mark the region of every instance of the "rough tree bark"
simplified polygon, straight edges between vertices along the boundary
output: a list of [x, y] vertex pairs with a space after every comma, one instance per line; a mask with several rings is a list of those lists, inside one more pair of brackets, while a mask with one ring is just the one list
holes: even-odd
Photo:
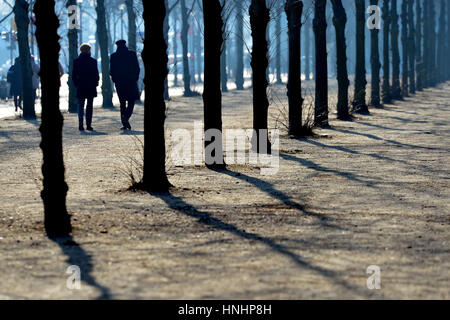
[[189, 97], [193, 95], [193, 93], [190, 88], [191, 84], [191, 78], [189, 65], [188, 50], [188, 38], [189, 24], [188, 22], [189, 16], [192, 10], [189, 10], [186, 6], [186, 0], [180, 0], [181, 7], [182, 25], [181, 36], [182, 50], [183, 72], [184, 94], [185, 97]]
[[435, 1], [426, 1], [429, 2], [429, 13], [428, 20], [429, 27], [428, 31], [429, 47], [429, 60], [428, 71], [429, 79], [428, 86], [432, 87], [435, 86], [437, 78], [436, 75], [437, 74], [436, 65], [436, 18]]
[[366, 84], [367, 86], [366, 74], [365, 61], [366, 63], [365, 54], [365, 30], [366, 26], [365, 22], [365, 0], [355, 0], [356, 12], [356, 58], [355, 81], [355, 85], [354, 100], [352, 103], [354, 112], [366, 114], [369, 113], [368, 107], [366, 101]]
[[28, 39], [28, 30], [30, 21], [28, 14], [29, 5], [27, 1], [23, 0], [17, 0], [13, 8], [17, 29], [18, 45], [21, 70], [22, 88], [23, 110], [23, 115], [24, 119], [35, 119], [36, 117], [34, 103], [34, 99], [32, 81], [32, 73], [30, 49]]
[[390, 76], [390, 53], [389, 48], [390, 40], [389, 42], [391, 20], [390, 13], [390, 0], [383, 0], [382, 16], [383, 22], [383, 74], [382, 95], [382, 99], [383, 103], [390, 103], [392, 99], [391, 97]]
[[276, 35], [276, 55], [275, 59], [276, 71], [276, 83], [278, 84], [282, 84], [281, 71], [281, 11], [280, 9], [277, 13], [275, 24]]
[[[208, 167], [212, 169], [221, 169], [225, 167], [223, 153], [223, 146], [221, 136], [219, 141], [211, 140], [207, 136], [207, 131], [212, 130], [222, 132], [222, 104], [221, 81], [221, 70], [220, 66], [221, 58], [221, 52], [223, 41], [223, 30], [224, 24], [222, 18], [222, 6], [219, 0], [203, 0], [204, 32], [204, 90], [203, 94], [204, 110], [205, 149], [205, 161]], [[213, 146], [215, 147], [210, 154], [214, 160], [213, 164], [206, 158], [209, 156], [206, 151]]]
[[422, 50], [423, 32], [422, 8], [421, 1], [423, 0], [416, 0], [416, 22], [415, 26], [416, 38], [416, 68], [417, 72], [416, 77], [416, 89], [420, 91], [423, 89], [423, 54]]
[[423, 44], [422, 42], [423, 47], [422, 52], [423, 52], [422, 71], [422, 82], [423, 88], [427, 88], [429, 85], [429, 75], [430, 71], [429, 69], [430, 51], [429, 24], [425, 22], [429, 20], [429, 15], [430, 1], [424, 0], [423, 5]]
[[[70, 113], [78, 113], [78, 107], [77, 90], [74, 84], [72, 74], [73, 76], [73, 61], [77, 58], [78, 54], [78, 46], [77, 29], [73, 28], [69, 28], [68, 33], [68, 46], [69, 46], [68, 50], [69, 56], [68, 85], [69, 89], [68, 104], [68, 109]], [[76, 0], [70, 0], [66, 3], [68, 8], [77, 4]], [[72, 14], [70, 11], [68, 14]]]
[[437, 74], [439, 84], [440, 83], [445, 81], [446, 75], [446, 68], [445, 66], [446, 62], [450, 57], [445, 57], [446, 49], [446, 45], [449, 45], [446, 42], [446, 5], [447, 0], [440, 0], [440, 13], [439, 24], [438, 45]]
[[168, 60], [167, 51], [167, 45], [164, 34], [164, 22], [166, 14], [166, 9], [164, 0], [153, 0], [151, 1], [143, 1], [144, 12], [143, 17], [145, 24], [145, 35], [143, 55], [144, 61], [144, 65], [147, 71], [145, 77], [144, 135], [144, 162], [143, 179], [141, 183], [140, 188], [147, 191], [162, 192], [167, 191], [171, 186], [167, 178], [165, 165], [166, 155], [164, 129], [164, 125], [166, 114], [166, 107], [164, 98], [165, 80], [168, 73], [167, 64]]
[[126, 4], [128, 21], [128, 48], [133, 51], [137, 51], [137, 45], [136, 41], [137, 37], [136, 26], [136, 15], [134, 9], [134, 0], [125, 0]]
[[304, 44], [305, 50], [305, 80], [309, 81], [310, 79], [311, 81], [311, 26], [309, 22], [307, 21], [303, 29], [305, 30], [305, 41], [304, 39], [305, 46]]
[[113, 104], [112, 100], [113, 94], [112, 83], [110, 79], [110, 73], [108, 43], [108, 36], [106, 22], [104, 0], [97, 0], [96, 12], [97, 14], [97, 29], [99, 41], [101, 56], [102, 83], [102, 93], [103, 101], [102, 108], [113, 108]]
[[398, 100], [402, 98], [401, 94], [400, 77], [400, 65], [399, 42], [399, 28], [398, 19], [399, 21], [397, 5], [397, 0], [391, 0], [391, 37], [392, 59], [392, 82], [391, 95], [393, 99]]
[[[268, 64], [268, 43], [266, 37], [267, 29], [270, 19], [270, 13], [267, 7], [265, 0], [252, 0], [249, 10], [250, 15], [251, 33], [253, 41], [251, 64], [253, 73], [252, 77], [253, 81], [253, 129], [256, 130], [256, 135], [253, 139], [253, 149], [261, 153], [271, 153], [271, 146], [268, 137], [268, 113], [269, 103], [267, 95], [267, 91], [268, 83], [266, 75]], [[267, 141], [267, 150], [261, 149], [262, 141]]]
[[347, 64], [347, 56], [346, 51], [347, 47], [346, 43], [345, 32], [347, 20], [347, 16], [341, 0], [331, 0], [333, 11], [333, 23], [335, 28], [336, 40], [336, 59], [337, 73], [338, 91], [337, 114], [338, 119], [342, 120], [346, 120], [350, 119], [349, 108], [349, 101], [348, 96], [349, 84]]
[[244, 48], [244, 29], [243, 12], [242, 1], [235, 1], [236, 19], [236, 34], [235, 38], [236, 54], [236, 70], [235, 75], [236, 73], [235, 79], [237, 90], [244, 90], [244, 56], [243, 52]]
[[326, 29], [327, 28], [326, 15], [326, 0], [316, 0], [314, 3], [314, 11], [313, 28], [315, 36], [315, 78], [316, 82], [315, 95], [315, 109], [314, 126], [328, 126], [328, 79], [327, 56]]
[[222, 48], [221, 61], [221, 84], [222, 92], [228, 92], [227, 81], [228, 83], [227, 66], [227, 47], [226, 40], [224, 40]]
[[41, 58], [41, 70], [42, 100], [42, 117], [40, 131], [42, 139], [40, 144], [43, 154], [42, 172], [43, 176], [43, 189], [41, 193], [44, 206], [45, 229], [49, 237], [68, 236], [71, 231], [70, 217], [66, 207], [66, 198], [68, 187], [65, 181], [65, 170], [64, 166], [62, 137], [63, 117], [59, 108], [59, 94], [60, 82], [58, 61], [60, 48], [58, 33], [59, 21], [55, 11], [55, 0], [37, 0], [34, 7], [34, 11], [36, 18], [36, 36]]
[[402, 55], [402, 76], [401, 93], [403, 97], [409, 96], [409, 85], [408, 81], [409, 77], [409, 60], [408, 55], [409, 51], [408, 44], [408, 5], [407, 0], [403, 0], [401, 6], [401, 19], [402, 29], [401, 33]]
[[[381, 67], [379, 49], [379, 29], [374, 28], [370, 30], [371, 38], [371, 58], [370, 56], [371, 64], [371, 100], [370, 105], [377, 108], [381, 107], [380, 86], [380, 71]], [[373, 5], [378, 6], [380, 0], [370, 0], [370, 4]]]
[[289, 106], [289, 134], [293, 136], [303, 136], [302, 113], [303, 100], [301, 92], [301, 32], [302, 22], [303, 2], [298, 0], [287, 0], [285, 6], [285, 10], [288, 23], [289, 51], [289, 73], [288, 78], [287, 91]]
[[409, 70], [409, 88], [411, 94], [415, 94], [416, 88], [416, 79], [415, 81], [416, 73], [415, 67], [416, 55], [416, 45], [415, 41], [416, 37], [416, 32], [414, 26], [414, 0], [407, 0], [408, 4], [408, 24], [409, 28], [408, 32], [408, 48]]

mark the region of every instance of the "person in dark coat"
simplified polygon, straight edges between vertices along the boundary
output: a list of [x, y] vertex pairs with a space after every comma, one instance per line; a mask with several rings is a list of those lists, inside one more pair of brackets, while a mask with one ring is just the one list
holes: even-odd
[[97, 88], [99, 81], [99, 74], [97, 66], [97, 60], [91, 57], [91, 46], [88, 44], [82, 44], [80, 48], [80, 54], [78, 58], [74, 60], [73, 69], [73, 73], [72, 75], [74, 84], [77, 89], [77, 96], [79, 103], [78, 107], [79, 127], [79, 131], [84, 131], [83, 121], [84, 119], [84, 108], [87, 100], [86, 109], [86, 120], [87, 130], [92, 131], [93, 103], [94, 98], [97, 97]]
[[15, 61], [14, 65], [8, 70], [7, 78], [7, 82], [11, 83], [10, 84], [10, 96], [13, 96], [14, 100], [15, 110], [17, 113], [18, 109], [18, 108], [22, 109], [21, 102], [22, 104], [22, 80], [21, 69], [20, 58], [16, 58]]
[[114, 82], [120, 103], [122, 125], [121, 130], [131, 130], [131, 126], [129, 122], [133, 112], [135, 103], [140, 97], [137, 83], [139, 79], [140, 69], [138, 59], [136, 53], [127, 48], [125, 40], [120, 40], [116, 42], [117, 47], [117, 51], [110, 56], [110, 74], [113, 82]]

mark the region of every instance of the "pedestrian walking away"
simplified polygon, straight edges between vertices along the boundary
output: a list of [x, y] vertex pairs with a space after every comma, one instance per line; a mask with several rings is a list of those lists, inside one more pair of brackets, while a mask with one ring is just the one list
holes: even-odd
[[139, 99], [139, 91], [137, 83], [139, 79], [140, 69], [138, 59], [136, 53], [127, 48], [125, 40], [120, 40], [116, 42], [117, 47], [117, 51], [111, 55], [110, 62], [110, 74], [113, 82], [114, 82], [120, 103], [121, 119], [122, 125], [121, 130], [132, 130], [129, 121], [134, 111], [135, 101]]
[[84, 109], [86, 103], [86, 126], [88, 131], [93, 131], [92, 125], [93, 109], [93, 101], [96, 96], [97, 98], [97, 88], [99, 81], [99, 74], [96, 60], [91, 57], [91, 46], [88, 44], [82, 44], [80, 48], [80, 54], [78, 58], [74, 60], [73, 71], [73, 80], [74, 84], [77, 89], [78, 107], [79, 129], [80, 131], [84, 131]]
[[21, 70], [20, 59], [18, 56], [15, 60], [14, 66], [13, 64], [9, 70], [7, 76], [7, 80], [10, 84], [10, 96], [13, 96], [14, 100], [15, 110], [17, 113], [18, 109], [18, 108], [22, 109], [22, 104], [21, 106], [22, 100], [22, 79]]

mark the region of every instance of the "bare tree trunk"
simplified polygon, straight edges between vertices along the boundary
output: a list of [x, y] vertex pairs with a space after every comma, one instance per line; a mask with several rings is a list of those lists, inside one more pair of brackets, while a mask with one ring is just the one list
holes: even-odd
[[[222, 104], [221, 81], [221, 70], [220, 66], [221, 58], [221, 51], [223, 43], [223, 31], [222, 8], [220, 0], [203, 0], [204, 32], [204, 73], [204, 91], [203, 95], [204, 109], [205, 150], [205, 159], [206, 165], [210, 168], [224, 168], [223, 153], [222, 136], [216, 137], [219, 141], [211, 140], [206, 135], [207, 131], [212, 130], [218, 130], [221, 136], [222, 128]], [[211, 146], [215, 146], [214, 150], [210, 154], [214, 160], [213, 164], [209, 161], [207, 151]]]
[[415, 69], [416, 53], [416, 45], [415, 41], [416, 37], [416, 31], [414, 28], [414, 0], [407, 0], [408, 4], [408, 19], [409, 31], [408, 36], [409, 68], [409, 75], [410, 93], [415, 94], [416, 88], [416, 79], [415, 81], [416, 73]]
[[408, 5], [407, 0], [403, 0], [401, 6], [401, 18], [402, 30], [401, 34], [402, 52], [402, 80], [401, 93], [403, 97], [409, 96], [409, 85], [408, 81], [409, 75], [409, 61], [408, 55], [409, 51], [408, 44]]
[[222, 92], [228, 92], [227, 81], [228, 83], [227, 66], [227, 48], [226, 40], [224, 40], [222, 48], [221, 61], [221, 84]]
[[390, 37], [390, 27], [391, 23], [390, 10], [389, 6], [390, 4], [390, 0], [383, 0], [383, 4], [382, 15], [384, 25], [383, 28], [383, 74], [382, 95], [382, 99], [383, 103], [390, 103], [392, 99], [390, 81], [390, 53], [389, 48], [390, 40], [389, 35]]
[[113, 108], [113, 104], [112, 99], [113, 95], [112, 84], [110, 77], [109, 53], [108, 48], [108, 39], [106, 23], [105, 12], [104, 0], [97, 0], [96, 13], [97, 11], [97, 29], [99, 41], [101, 56], [102, 83], [102, 93], [103, 101], [102, 108]]
[[391, 36], [392, 58], [392, 82], [391, 95], [394, 100], [398, 100], [402, 98], [401, 94], [400, 79], [400, 65], [399, 42], [399, 30], [398, 19], [399, 19], [397, 11], [397, 0], [391, 0], [392, 4], [391, 5]]
[[188, 49], [188, 36], [189, 26], [188, 22], [189, 14], [189, 10], [186, 6], [186, 0], [181, 0], [181, 6], [182, 26], [181, 37], [183, 57], [183, 72], [184, 94], [185, 97], [189, 97], [193, 95], [193, 93], [190, 88], [191, 84], [191, 78], [189, 66]]
[[31, 58], [28, 37], [28, 32], [30, 20], [29, 21], [28, 12], [29, 4], [24, 0], [16, 0], [14, 7], [14, 12], [17, 29], [18, 44], [21, 69], [22, 88], [23, 110], [23, 115], [24, 119], [34, 119], [36, 118], [34, 102], [35, 104], [32, 83], [32, 77]]
[[438, 46], [438, 58], [437, 63], [438, 61], [437, 69], [438, 73], [437, 75], [438, 79], [438, 83], [444, 82], [446, 77], [446, 60], [450, 59], [450, 57], [445, 57], [447, 43], [446, 42], [446, 0], [440, 0], [440, 14], [439, 23]]
[[430, 15], [429, 16], [430, 8], [430, 1], [424, 0], [423, 5], [423, 62], [422, 66], [423, 84], [423, 88], [429, 87], [430, 71], [430, 42], [429, 33], [430, 25], [429, 21]]
[[[268, 66], [268, 43], [266, 37], [268, 25], [270, 21], [270, 13], [267, 7], [265, 0], [252, 0], [249, 10], [250, 17], [251, 31], [253, 42], [251, 65], [253, 73], [253, 129], [256, 130], [256, 135], [253, 139], [253, 149], [259, 153], [271, 153], [271, 146], [268, 137], [268, 113], [269, 103], [267, 95], [267, 91], [268, 83], [266, 73]], [[261, 145], [260, 141], [267, 141], [267, 150], [260, 149]]]
[[[68, 111], [71, 113], [78, 113], [78, 107], [77, 90], [74, 84], [72, 74], [73, 76], [73, 67], [74, 61], [78, 55], [78, 44], [77, 29], [73, 28], [69, 28], [68, 33], [68, 42], [69, 46], [68, 50], [69, 56], [68, 85], [69, 89], [68, 104]], [[66, 3], [68, 8], [77, 4], [76, 0], [70, 0]]]
[[[282, 84], [281, 71], [281, 9], [277, 14], [275, 23], [276, 37], [276, 55], [275, 59], [276, 75], [276, 83], [278, 84]], [[299, 37], [300, 39], [300, 34]], [[300, 57], [300, 52], [299, 55]]]
[[429, 33], [428, 37], [429, 41], [429, 48], [428, 46], [430, 52], [429, 57], [429, 72], [428, 70], [429, 78], [429, 86], [432, 87], [436, 85], [437, 76], [436, 61], [436, 20], [435, 1], [429, 1], [429, 20], [427, 20], [429, 25], [429, 30], [428, 28]]
[[50, 237], [67, 236], [71, 231], [70, 217], [66, 207], [66, 198], [68, 187], [65, 181], [65, 172], [63, 156], [62, 131], [63, 127], [63, 118], [59, 108], [59, 94], [60, 82], [58, 61], [60, 48], [58, 34], [59, 20], [55, 13], [55, 0], [37, 0], [34, 9], [36, 20], [36, 36], [41, 56], [41, 62], [42, 104], [42, 117], [40, 131], [42, 139], [40, 144], [43, 154], [42, 172], [43, 176], [43, 188], [41, 195], [44, 204], [45, 226], [46, 232]]
[[128, 19], [128, 46], [130, 50], [135, 51], [137, 50], [137, 45], [136, 41], [137, 37], [136, 24], [136, 15], [134, 11], [134, 0], [126, 0], [127, 13]]
[[416, 0], [416, 25], [415, 29], [416, 33], [416, 64], [417, 76], [416, 80], [417, 86], [417, 90], [421, 91], [423, 88], [423, 54], [422, 50], [423, 36], [423, 20], [421, 2], [423, 0]]
[[[371, 38], [371, 78], [372, 76], [371, 83], [371, 105], [377, 108], [381, 107], [380, 90], [380, 71], [381, 67], [379, 49], [379, 31], [376, 27], [370, 30]], [[371, 0], [370, 3], [372, 5], [378, 6], [380, 0]]]
[[366, 84], [367, 86], [366, 74], [365, 61], [366, 63], [365, 54], [365, 11], [366, 9], [365, 4], [365, 0], [355, 0], [356, 12], [356, 58], [355, 81], [355, 91], [354, 95], [353, 108], [354, 112], [366, 114], [369, 113], [368, 107], [366, 103]]
[[347, 120], [350, 118], [349, 111], [349, 107], [348, 92], [349, 84], [347, 64], [346, 43], [345, 33], [347, 18], [345, 10], [342, 4], [342, 0], [331, 0], [334, 14], [333, 19], [333, 23], [335, 28], [336, 40], [336, 59], [337, 73], [338, 91], [337, 114], [338, 119]]
[[286, 0], [285, 8], [288, 24], [289, 48], [289, 75], [287, 88], [287, 92], [289, 103], [289, 134], [293, 136], [299, 136], [303, 135], [302, 116], [302, 112], [303, 100], [301, 92], [301, 34], [303, 5], [303, 1], [295, 0]]
[[447, 72], [446, 75], [446, 79], [447, 81], [450, 80], [450, 59], [447, 58], [450, 57], [450, 3], [448, 4], [447, 5], [447, 39], [446, 41], [447, 45], [446, 58], [447, 56], [446, 63], [447, 61], [446, 68]]
[[315, 98], [315, 113], [314, 126], [328, 126], [328, 89], [327, 54], [326, 31], [327, 26], [326, 19], [326, 0], [315, 0], [314, 6], [315, 12], [313, 23], [313, 27], [315, 35], [315, 77], [316, 81]]
[[311, 81], [311, 25], [308, 20], [303, 29], [305, 30], [305, 41], [304, 39], [305, 45], [305, 80], [309, 81], [310, 79]]
[[177, 21], [176, 10], [174, 10], [173, 25], [174, 30], [174, 34], [172, 39], [173, 45], [174, 64], [173, 68], [174, 68], [173, 74], [174, 72], [174, 87], [178, 87], [179, 83], [178, 82], [178, 36]]
[[235, 38], [236, 44], [236, 70], [235, 75], [236, 73], [235, 79], [237, 90], [244, 90], [244, 56], [243, 52], [244, 48], [244, 29], [243, 14], [243, 10], [241, 1], [235, 1], [236, 15], [236, 34]]
[[144, 164], [143, 179], [139, 187], [144, 190], [158, 192], [163, 192], [168, 190], [171, 186], [167, 178], [165, 165], [166, 163], [166, 155], [164, 125], [166, 114], [166, 107], [164, 98], [165, 82], [168, 73], [167, 64], [168, 60], [167, 53], [167, 45], [164, 34], [164, 22], [166, 14], [166, 9], [164, 0], [153, 0], [151, 1], [143, 1], [144, 12], [143, 17], [145, 24], [145, 35], [143, 56], [146, 70], [145, 83], [144, 129]]

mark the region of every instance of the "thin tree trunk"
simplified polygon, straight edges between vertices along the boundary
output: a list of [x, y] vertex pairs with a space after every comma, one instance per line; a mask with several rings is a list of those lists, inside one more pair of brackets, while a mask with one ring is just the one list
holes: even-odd
[[446, 60], [450, 59], [450, 57], [445, 57], [446, 49], [446, 45], [449, 45], [446, 42], [446, 0], [440, 0], [440, 14], [439, 23], [438, 46], [438, 58], [437, 62], [438, 62], [437, 68], [438, 74], [437, 73], [438, 81], [436, 82], [440, 83], [445, 81], [446, 71]]
[[427, 20], [429, 25], [429, 48], [430, 52], [429, 59], [429, 86], [431, 87], [435, 86], [437, 80], [436, 57], [437, 57], [436, 52], [436, 20], [435, 1], [429, 1], [429, 20]]
[[353, 108], [354, 112], [366, 114], [369, 113], [368, 107], [366, 103], [366, 84], [367, 86], [366, 74], [365, 61], [366, 63], [365, 54], [365, 27], [366, 29], [365, 20], [365, 0], [355, 0], [356, 12], [356, 58], [355, 81], [355, 91], [354, 95]]
[[[69, 89], [68, 104], [68, 111], [71, 113], [78, 113], [78, 107], [77, 90], [74, 84], [72, 74], [73, 76], [73, 61], [77, 58], [78, 54], [78, 46], [77, 29], [73, 28], [69, 28], [68, 33], [68, 43], [69, 47], [68, 50], [69, 56], [68, 85]], [[67, 7], [74, 6], [77, 4], [76, 0], [69, 0], [67, 3]]]
[[[253, 128], [256, 132], [256, 136], [252, 139], [253, 145], [253, 149], [260, 153], [271, 153], [271, 146], [268, 137], [268, 113], [269, 103], [267, 95], [267, 91], [268, 83], [266, 73], [268, 66], [268, 43], [266, 37], [268, 25], [270, 21], [270, 13], [267, 7], [265, 0], [252, 0], [249, 10], [251, 29], [253, 43], [251, 65], [253, 73]], [[261, 149], [262, 141], [267, 141], [267, 150]]]
[[181, 0], [181, 9], [182, 23], [181, 40], [182, 44], [183, 62], [183, 72], [184, 94], [185, 97], [189, 97], [193, 95], [193, 93], [190, 88], [191, 84], [191, 78], [189, 65], [188, 50], [188, 40], [189, 22], [188, 24], [189, 13], [188, 8], [186, 8], [186, 0]]
[[301, 92], [301, 34], [303, 5], [303, 1], [295, 0], [287, 0], [285, 6], [285, 10], [288, 23], [289, 49], [289, 70], [287, 90], [289, 105], [289, 134], [293, 136], [300, 136], [304, 134], [302, 128], [302, 112], [303, 100]]
[[164, 98], [165, 82], [168, 73], [167, 64], [168, 60], [167, 51], [167, 45], [164, 34], [164, 22], [166, 14], [166, 9], [164, 0], [153, 0], [151, 1], [143, 1], [144, 12], [143, 17], [145, 24], [145, 35], [143, 57], [146, 70], [145, 83], [144, 128], [144, 162], [143, 179], [139, 188], [148, 191], [163, 192], [168, 190], [171, 186], [167, 178], [165, 165], [166, 155], [164, 126], [166, 114], [166, 107]]
[[305, 34], [305, 41], [304, 39], [305, 45], [305, 80], [307, 80], [307, 81], [311, 80], [311, 25], [308, 21], [304, 26]]
[[409, 66], [409, 75], [410, 93], [415, 94], [416, 88], [416, 83], [415, 79], [416, 75], [415, 67], [416, 55], [416, 45], [415, 41], [416, 37], [416, 31], [414, 27], [414, 0], [407, 0], [408, 4], [408, 16], [409, 32], [408, 36]]
[[392, 99], [391, 93], [390, 80], [390, 45], [389, 47], [390, 41], [390, 27], [391, 23], [390, 10], [389, 5], [390, 7], [390, 0], [383, 0], [382, 17], [384, 25], [383, 26], [383, 76], [382, 93], [382, 97], [383, 103], [390, 103]]
[[[370, 30], [371, 38], [371, 96], [371, 100], [370, 104], [374, 107], [378, 108], [381, 107], [380, 88], [380, 71], [381, 67], [379, 49], [379, 29], [374, 28]], [[372, 5], [378, 6], [380, 0], [371, 0], [370, 3]]]
[[126, 0], [127, 13], [128, 19], [128, 48], [133, 51], [137, 50], [136, 38], [137, 40], [136, 21], [136, 15], [134, 11], [134, 0]]
[[409, 77], [409, 65], [408, 50], [409, 52], [408, 43], [408, 5], [407, 0], [402, 0], [401, 9], [401, 18], [402, 30], [401, 34], [402, 52], [402, 80], [401, 93], [403, 97], [409, 96], [409, 85], [408, 81]]
[[97, 0], [97, 5], [96, 9], [97, 15], [97, 29], [99, 41], [101, 56], [102, 82], [102, 93], [103, 101], [102, 108], [113, 108], [113, 104], [112, 99], [113, 95], [112, 84], [110, 78], [109, 51], [108, 53], [108, 38], [106, 30], [106, 24], [104, 0]]
[[227, 48], [226, 40], [224, 40], [222, 48], [221, 61], [221, 84], [222, 92], [228, 92], [227, 81], [228, 83], [227, 66]]
[[275, 59], [276, 71], [276, 83], [278, 84], [282, 84], [281, 71], [281, 9], [277, 14], [276, 20], [275, 22], [276, 36], [276, 55]]
[[315, 12], [313, 22], [313, 27], [315, 35], [315, 77], [316, 81], [315, 96], [315, 111], [314, 126], [328, 126], [328, 81], [327, 54], [326, 31], [327, 26], [326, 19], [326, 0], [315, 0], [314, 6]]
[[244, 56], [243, 52], [244, 48], [244, 29], [243, 14], [243, 10], [241, 1], [236, 1], [235, 5], [236, 11], [236, 34], [235, 38], [236, 46], [236, 66], [235, 79], [237, 90], [244, 90]]
[[400, 65], [399, 42], [399, 29], [398, 18], [399, 20], [397, 5], [397, 0], [392, 0], [391, 13], [391, 36], [392, 58], [392, 85], [391, 92], [393, 100], [398, 100], [402, 98], [401, 94], [400, 77]]
[[42, 172], [43, 176], [43, 189], [41, 193], [44, 209], [45, 228], [48, 236], [53, 237], [70, 235], [71, 230], [70, 218], [66, 206], [66, 198], [68, 187], [65, 181], [65, 172], [63, 156], [63, 145], [62, 140], [63, 118], [59, 108], [59, 94], [60, 82], [58, 61], [60, 48], [58, 33], [59, 21], [55, 11], [55, 0], [37, 0], [34, 7], [34, 11], [36, 18], [36, 36], [41, 56], [41, 72], [42, 95], [42, 117], [40, 131], [42, 139], [40, 144], [43, 154]]
[[24, 0], [16, 0], [14, 7], [14, 12], [17, 29], [18, 46], [21, 70], [22, 88], [23, 110], [23, 115], [24, 119], [34, 119], [36, 118], [34, 102], [35, 104], [32, 83], [32, 74], [30, 49], [28, 39], [28, 30], [30, 21], [28, 15], [29, 4]]
[[430, 43], [429, 32], [430, 26], [429, 28], [430, 22], [429, 24], [430, 1], [424, 0], [423, 5], [423, 49], [422, 76], [422, 80], [423, 88], [429, 87], [430, 69], [429, 71], [430, 65]]
[[336, 40], [336, 59], [337, 73], [338, 91], [337, 114], [338, 119], [347, 120], [350, 118], [349, 111], [349, 104], [348, 95], [349, 81], [348, 76], [346, 46], [345, 32], [347, 20], [347, 16], [341, 0], [331, 0], [333, 11], [333, 23], [335, 28]]
[[174, 64], [173, 68], [174, 68], [173, 72], [174, 76], [174, 87], [178, 87], [178, 40], [178, 36], [177, 21], [176, 10], [174, 10], [173, 25], [174, 30], [174, 34], [172, 39], [173, 45]]
[[416, 0], [416, 25], [415, 29], [416, 35], [416, 65], [417, 75], [416, 80], [417, 86], [417, 90], [421, 91], [423, 88], [423, 54], [422, 50], [423, 32], [423, 20], [422, 11], [421, 0]]
[[[222, 104], [221, 81], [221, 69], [220, 65], [221, 59], [221, 51], [223, 43], [223, 31], [222, 8], [220, 0], [203, 0], [204, 32], [204, 73], [204, 91], [203, 95], [204, 109], [205, 150], [205, 159], [206, 165], [210, 168], [224, 168], [223, 146], [221, 137], [222, 127]], [[220, 137], [215, 137], [220, 141], [211, 141], [206, 135], [208, 130], [216, 130], [220, 132]], [[211, 146], [215, 146], [214, 150], [209, 154], [206, 152]], [[207, 159], [210, 155], [213, 159]]]
[[450, 59], [447, 57], [450, 57], [450, 3], [448, 3], [447, 6], [447, 39], [446, 41], [447, 45], [446, 58], [447, 56], [446, 63], [447, 63], [446, 66], [447, 73], [446, 74], [446, 79], [447, 81], [450, 80]]

